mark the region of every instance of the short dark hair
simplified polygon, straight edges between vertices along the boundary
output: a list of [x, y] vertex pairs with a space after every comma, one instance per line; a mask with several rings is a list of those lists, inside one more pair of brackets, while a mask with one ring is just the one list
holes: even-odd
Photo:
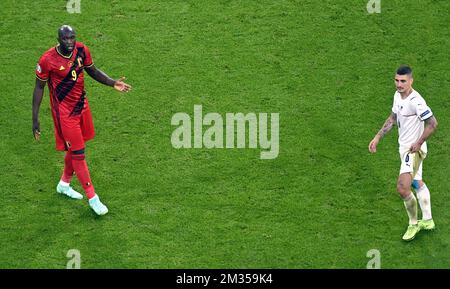
[[403, 65], [399, 67], [396, 72], [399, 75], [407, 75], [411, 76], [412, 74], [412, 70], [409, 66], [405, 65]]
[[75, 35], [75, 31], [71, 26], [67, 25], [62, 25], [58, 30], [58, 37], [60, 37], [66, 33], [71, 32], [73, 32]]

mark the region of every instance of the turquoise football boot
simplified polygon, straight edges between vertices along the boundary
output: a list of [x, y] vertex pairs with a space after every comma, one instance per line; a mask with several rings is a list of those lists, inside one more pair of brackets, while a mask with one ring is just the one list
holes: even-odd
[[97, 194], [96, 196], [90, 199], [89, 202], [90, 207], [92, 208], [97, 215], [105, 215], [107, 212], [108, 214], [108, 209], [100, 200]]
[[57, 193], [63, 194], [71, 198], [76, 199], [82, 199], [83, 197], [81, 194], [76, 191], [70, 186], [64, 186], [60, 184], [58, 184], [56, 188]]

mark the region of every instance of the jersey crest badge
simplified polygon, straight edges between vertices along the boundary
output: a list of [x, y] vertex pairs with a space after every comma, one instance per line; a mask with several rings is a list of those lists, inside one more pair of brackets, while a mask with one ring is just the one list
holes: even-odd
[[61, 65], [59, 69], [60, 71], [65, 69], [64, 66]]

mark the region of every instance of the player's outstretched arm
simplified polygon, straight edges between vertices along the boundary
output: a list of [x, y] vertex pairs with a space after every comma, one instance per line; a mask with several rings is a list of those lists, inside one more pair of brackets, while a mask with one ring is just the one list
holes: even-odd
[[411, 152], [415, 152], [419, 151], [423, 143], [433, 134], [436, 129], [438, 124], [436, 118], [432, 116], [425, 120], [425, 127], [423, 132], [421, 136], [416, 143], [413, 144], [410, 149]]
[[40, 139], [40, 130], [39, 115], [39, 111], [41, 103], [43, 96], [43, 92], [46, 82], [36, 78], [35, 89], [34, 87], [32, 106], [32, 131], [35, 139], [38, 140]]
[[109, 77], [109, 76], [99, 69], [94, 65], [85, 68], [86, 72], [94, 79], [99, 82], [105, 85], [113, 87], [117, 90], [123, 92], [127, 92], [131, 90], [131, 86], [122, 81], [126, 78], [123, 77], [117, 80], [115, 80]]
[[396, 122], [396, 116], [397, 115], [392, 112], [388, 118], [386, 120], [383, 126], [380, 130], [375, 136], [369, 144], [369, 150], [372, 154], [376, 152], [376, 148], [378, 144], [382, 137], [390, 131], [395, 124]]

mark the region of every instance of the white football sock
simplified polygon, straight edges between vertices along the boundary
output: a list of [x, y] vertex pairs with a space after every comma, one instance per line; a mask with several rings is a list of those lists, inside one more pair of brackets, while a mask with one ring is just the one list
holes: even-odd
[[427, 184], [425, 184], [416, 191], [417, 195], [420, 206], [422, 213], [422, 219], [424, 220], [428, 220], [432, 219], [431, 208], [430, 192], [426, 185]]
[[69, 185], [70, 187], [70, 183], [67, 183], [61, 180], [60, 180], [59, 184], [62, 186], [68, 187]]
[[405, 208], [406, 208], [409, 219], [409, 224], [417, 224], [417, 200], [413, 193], [411, 192], [410, 191], [410, 195], [403, 199], [404, 201]]

